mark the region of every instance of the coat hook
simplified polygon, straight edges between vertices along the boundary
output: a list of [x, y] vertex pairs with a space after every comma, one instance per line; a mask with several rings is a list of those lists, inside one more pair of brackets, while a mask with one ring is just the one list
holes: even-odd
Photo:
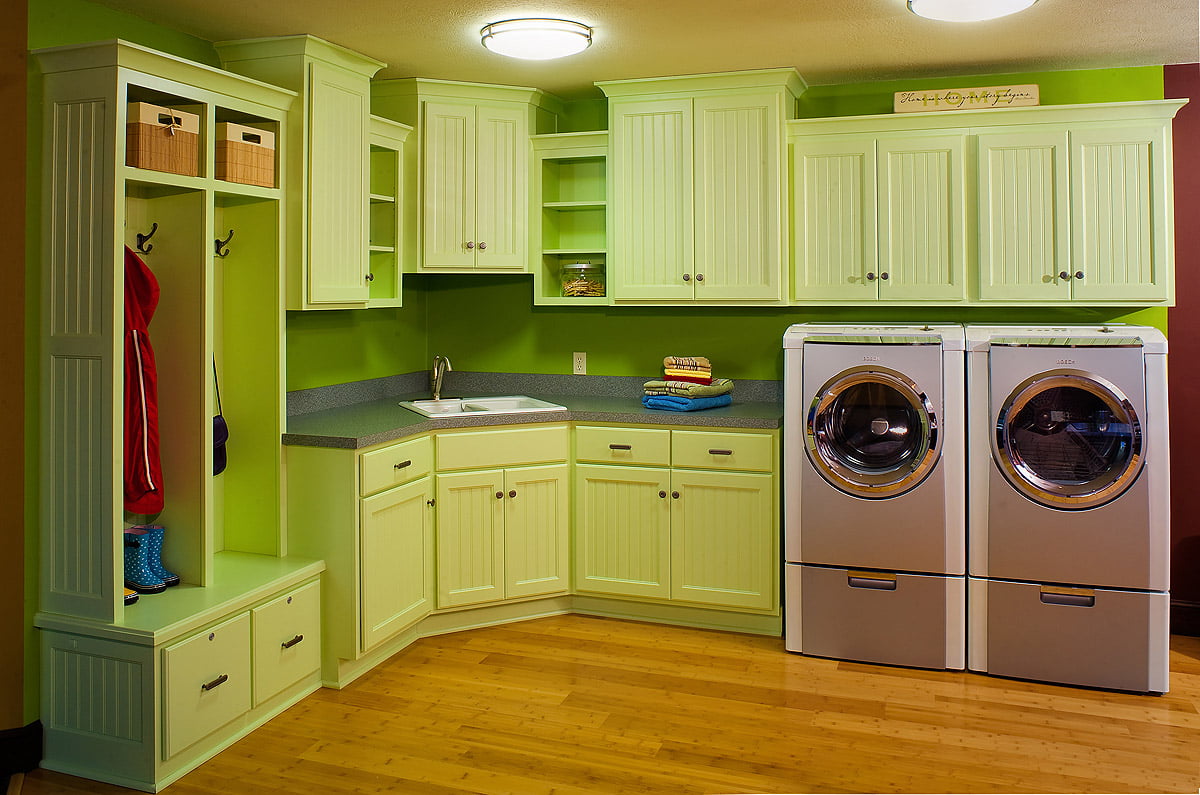
[[218, 239], [215, 240], [215, 252], [218, 257], [224, 258], [230, 253], [226, 247], [234, 235], [234, 231], [231, 229], [228, 235], [224, 240]]
[[145, 244], [154, 236], [158, 229], [158, 225], [155, 221], [152, 225], [151, 231], [148, 234], [136, 233], [136, 247], [139, 252], [145, 254], [149, 254], [154, 246]]

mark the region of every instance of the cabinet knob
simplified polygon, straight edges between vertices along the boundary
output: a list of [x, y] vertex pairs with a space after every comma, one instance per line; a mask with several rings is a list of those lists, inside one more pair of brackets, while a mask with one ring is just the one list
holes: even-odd
[[705, 275], [697, 273], [695, 278], [697, 282], [703, 282], [704, 278], [704, 276]]
[[508, 494], [509, 498], [515, 498], [517, 495], [517, 491], [515, 490], [510, 490]]
[[367, 273], [364, 279], [368, 282], [373, 282], [375, 276], [371, 273]]
[[1081, 271], [1076, 271], [1074, 275], [1075, 280], [1076, 279], [1081, 280], [1084, 278], [1084, 273]]
[[686, 273], [684, 274], [683, 275], [683, 281], [688, 282], [691, 280], [691, 275]]
[[503, 499], [504, 493], [501, 491], [497, 491], [495, 495], [497, 499]]
[[681, 494], [677, 491], [673, 491], [672, 490], [671, 495], [673, 499], [679, 499]]
[[1071, 274], [1066, 271], [1061, 271], [1058, 275], [1059, 279], [1065, 280], [1069, 280], [1071, 278]]
[[869, 281], [874, 281], [877, 275], [873, 272], [868, 272], [866, 275], [866, 279]]
[[431, 507], [435, 506], [436, 502], [436, 499], [430, 499], [428, 500], [427, 501], [427, 505]]
[[488, 247], [487, 246], [486, 242], [481, 241], [478, 246], [479, 250], [484, 250]]
[[660, 490], [659, 493], [659, 497], [665, 499], [667, 495], [666, 491]]
[[881, 280], [885, 280], [885, 281], [889, 279], [889, 273], [887, 272], [881, 272], [879, 277]]
[[474, 244], [472, 241], [468, 241], [465, 245], [467, 249], [472, 249], [474, 248]]

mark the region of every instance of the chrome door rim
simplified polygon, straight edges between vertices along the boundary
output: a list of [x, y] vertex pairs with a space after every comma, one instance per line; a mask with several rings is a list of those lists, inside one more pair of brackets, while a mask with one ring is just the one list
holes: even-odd
[[[1130, 401], [1114, 384], [1092, 373], [1064, 369], [1044, 372], [1028, 378], [1011, 391], [997, 415], [993, 440], [993, 456], [1006, 480], [1024, 496], [1046, 506], [1067, 510], [1079, 510], [1099, 507], [1116, 499], [1136, 480], [1144, 464], [1142, 427], [1138, 415]], [[1097, 397], [1123, 422], [1130, 427], [1129, 452], [1118, 474], [1114, 478], [1108, 472], [1083, 483], [1069, 484], [1042, 477], [1014, 447], [1009, 429], [1010, 422], [1034, 397], [1054, 388], [1064, 387], [1079, 389]]]
[[[876, 366], [862, 366], [843, 371], [828, 381], [816, 393], [810, 404], [806, 425], [806, 448], [810, 462], [830, 485], [853, 496], [875, 499], [883, 499], [898, 496], [918, 486], [932, 471], [940, 453], [939, 421], [930, 399], [913, 380], [896, 371]], [[838, 456], [834, 445], [829, 438], [824, 419], [834, 402], [849, 387], [868, 383], [882, 384], [891, 388], [903, 397], [919, 418], [921, 438], [917, 453], [903, 465], [878, 472], [867, 472], [852, 466]]]

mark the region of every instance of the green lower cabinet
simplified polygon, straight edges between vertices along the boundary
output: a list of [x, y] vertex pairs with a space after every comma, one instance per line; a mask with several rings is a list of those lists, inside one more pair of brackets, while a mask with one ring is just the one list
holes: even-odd
[[205, 632], [169, 647], [162, 652], [165, 714], [163, 759], [170, 758], [195, 742], [248, 710], [251, 704], [251, 676], [250, 615], [244, 613]]
[[437, 554], [438, 608], [460, 607], [515, 598], [567, 592], [568, 586], [568, 468], [566, 464], [439, 474], [437, 478]]
[[576, 467], [576, 513], [575, 588], [577, 592], [667, 599], [671, 596], [670, 573], [670, 549], [671, 539], [670, 470], [659, 468], [581, 464]]
[[371, 648], [428, 614], [433, 606], [434, 557], [432, 523], [432, 477], [425, 477], [361, 501], [360, 585], [361, 591], [361, 645], [364, 650]]

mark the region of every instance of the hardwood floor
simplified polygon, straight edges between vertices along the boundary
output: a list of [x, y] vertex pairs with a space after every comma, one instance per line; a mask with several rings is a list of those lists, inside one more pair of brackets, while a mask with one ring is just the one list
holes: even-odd
[[[571, 615], [423, 639], [342, 691], [321, 690], [165, 790], [175, 795], [250, 793], [555, 793], [992, 792], [1198, 792], [1200, 782], [1200, 638], [1172, 637], [1170, 694], [1158, 697], [1076, 689], [968, 674], [903, 669], [809, 658], [783, 652], [782, 640]], [[23, 793], [124, 793], [128, 790], [40, 770], [26, 776]]]

